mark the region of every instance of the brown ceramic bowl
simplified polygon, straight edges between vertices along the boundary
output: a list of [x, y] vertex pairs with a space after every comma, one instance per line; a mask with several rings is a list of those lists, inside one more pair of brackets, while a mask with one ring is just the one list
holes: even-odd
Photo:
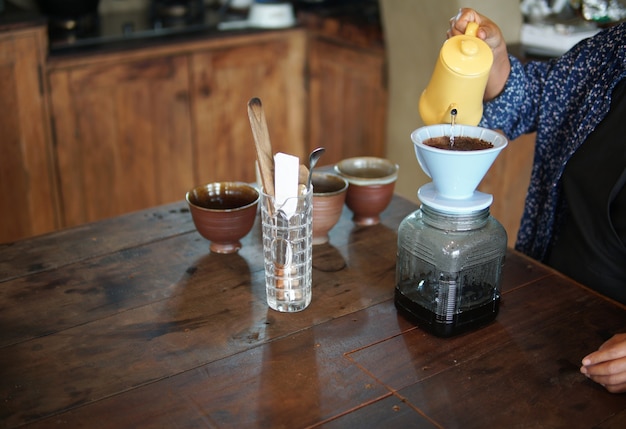
[[398, 165], [389, 160], [375, 157], [356, 157], [343, 160], [334, 166], [335, 171], [350, 183], [346, 196], [346, 205], [353, 213], [353, 221], [359, 225], [374, 225], [380, 223], [380, 213], [384, 211], [392, 199], [399, 168]]
[[234, 253], [241, 248], [240, 240], [250, 232], [255, 221], [260, 195], [256, 188], [248, 184], [239, 182], [216, 182], [197, 187], [187, 192], [186, 197], [195, 226], [200, 235], [210, 241], [210, 251], [217, 253]]
[[338, 175], [330, 173], [313, 172], [312, 176], [313, 192], [313, 217], [312, 221], [313, 235], [312, 244], [316, 245], [325, 243], [329, 241], [328, 233], [337, 223], [341, 215], [345, 201], [347, 191], [349, 184], [345, 179]]

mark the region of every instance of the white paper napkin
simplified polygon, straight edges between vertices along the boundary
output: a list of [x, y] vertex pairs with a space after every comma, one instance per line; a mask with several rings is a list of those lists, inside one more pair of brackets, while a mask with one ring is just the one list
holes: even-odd
[[275, 180], [275, 201], [276, 209], [282, 211], [288, 220], [295, 214], [297, 207], [298, 188], [299, 166], [299, 157], [279, 152], [275, 154], [274, 158]]

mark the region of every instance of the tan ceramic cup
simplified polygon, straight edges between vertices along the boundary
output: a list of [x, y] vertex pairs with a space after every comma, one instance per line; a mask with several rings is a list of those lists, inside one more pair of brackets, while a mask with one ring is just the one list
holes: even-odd
[[329, 232], [337, 223], [340, 219], [344, 204], [349, 183], [342, 177], [334, 173], [313, 172], [312, 176], [313, 194], [313, 245], [325, 244], [329, 241]]
[[398, 175], [399, 166], [388, 159], [373, 157], [356, 157], [343, 160], [334, 166], [334, 171], [349, 181], [349, 187], [346, 196], [346, 205], [353, 213], [353, 221], [358, 225], [364, 226], [375, 225], [380, 222], [380, 213], [384, 211], [391, 201]]

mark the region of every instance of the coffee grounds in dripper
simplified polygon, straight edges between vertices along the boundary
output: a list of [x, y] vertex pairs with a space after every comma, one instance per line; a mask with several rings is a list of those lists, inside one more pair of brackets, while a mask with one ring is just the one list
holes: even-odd
[[448, 136], [442, 136], [440, 137], [435, 137], [425, 140], [424, 143], [429, 146], [441, 149], [459, 151], [470, 151], [488, 149], [493, 147], [493, 144], [478, 138], [462, 136], [455, 136], [453, 146]]

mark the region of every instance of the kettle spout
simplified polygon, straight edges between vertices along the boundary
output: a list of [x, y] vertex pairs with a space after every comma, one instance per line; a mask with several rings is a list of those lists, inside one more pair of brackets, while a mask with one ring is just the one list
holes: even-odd
[[454, 126], [456, 122], [456, 118], [458, 113], [457, 104], [452, 102], [448, 108], [447, 114], [447, 118], [444, 114], [444, 117], [441, 123], [447, 123], [448, 120], [450, 124]]

